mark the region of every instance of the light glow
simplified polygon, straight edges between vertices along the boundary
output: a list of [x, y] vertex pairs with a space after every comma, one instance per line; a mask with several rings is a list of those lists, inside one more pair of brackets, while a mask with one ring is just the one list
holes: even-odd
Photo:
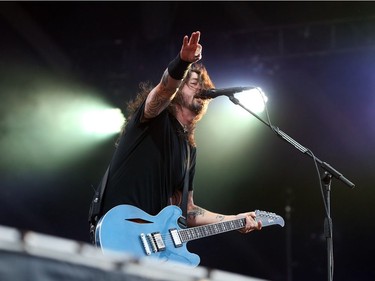
[[81, 122], [82, 128], [85, 132], [96, 134], [111, 134], [120, 132], [122, 124], [124, 123], [125, 119], [119, 108], [107, 108], [101, 109], [89, 110], [82, 113], [82, 118]]
[[[206, 190], [214, 191], [218, 198], [222, 198], [218, 194], [221, 192], [227, 196], [227, 191], [234, 183], [234, 179], [240, 182], [242, 178], [249, 176], [249, 172], [256, 170], [256, 167], [250, 167], [252, 161], [247, 156], [250, 151], [256, 153], [261, 145], [260, 139], [265, 131], [263, 125], [246, 110], [236, 103], [231, 101], [227, 96], [218, 97], [211, 101], [206, 116], [202, 119], [197, 127], [196, 134], [197, 144], [200, 150], [199, 159], [199, 167], [196, 176], [196, 182], [201, 185], [206, 185], [213, 186], [214, 189], [207, 188]], [[260, 88], [248, 90], [233, 95], [239, 102], [243, 106], [254, 113], [261, 113], [265, 108], [268, 99]]]
[[[12, 83], [11, 79], [2, 85], [2, 91], [4, 95], [0, 108], [2, 113], [2, 126], [4, 133], [0, 141], [0, 152], [2, 156], [0, 163], [0, 170], [5, 171], [17, 168], [17, 170], [35, 174], [36, 171], [47, 174], [67, 166], [88, 154], [100, 144], [107, 140], [113, 140], [124, 122], [124, 118], [119, 109], [114, 108], [99, 94], [95, 90], [70, 81], [65, 81], [51, 78], [47, 75], [26, 75], [23, 83]], [[19, 79], [22, 72], [17, 72], [13, 77]]]
[[255, 113], [260, 113], [264, 111], [266, 105], [265, 105], [268, 100], [267, 96], [264, 93], [261, 88], [257, 87], [259, 88], [252, 89], [238, 93], [235, 94], [235, 98], [237, 98], [244, 107]]

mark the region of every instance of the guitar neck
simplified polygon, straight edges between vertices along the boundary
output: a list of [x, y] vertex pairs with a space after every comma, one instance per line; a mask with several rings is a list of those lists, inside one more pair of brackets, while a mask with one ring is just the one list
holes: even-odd
[[240, 218], [242, 219], [237, 219], [229, 221], [200, 226], [184, 229], [178, 231], [182, 242], [187, 242], [193, 240], [211, 236], [218, 234], [240, 229], [244, 227], [246, 223], [246, 218]]

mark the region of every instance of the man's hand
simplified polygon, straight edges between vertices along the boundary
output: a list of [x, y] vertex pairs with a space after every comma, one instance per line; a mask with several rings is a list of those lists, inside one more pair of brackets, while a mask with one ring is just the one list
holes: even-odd
[[202, 57], [202, 47], [199, 43], [200, 37], [200, 33], [198, 30], [197, 32], [193, 32], [190, 37], [190, 40], [186, 34], [183, 39], [183, 44], [180, 53], [180, 58], [185, 61], [193, 63], [201, 59]]
[[255, 212], [248, 212], [246, 213], [242, 213], [237, 215], [238, 218], [242, 218], [245, 217], [246, 219], [246, 223], [245, 227], [239, 230], [239, 232], [244, 233], [248, 233], [254, 230], [261, 230], [262, 226], [262, 225], [261, 221], [256, 221], [256, 217]]

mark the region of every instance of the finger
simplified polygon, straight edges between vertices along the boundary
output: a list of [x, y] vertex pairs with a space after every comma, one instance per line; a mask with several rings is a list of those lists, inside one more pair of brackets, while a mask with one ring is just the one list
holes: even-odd
[[199, 31], [197, 32], [193, 32], [190, 39], [189, 44], [197, 44], [199, 41], [200, 37], [200, 33]]
[[196, 45], [199, 41], [200, 39], [200, 32], [198, 31], [194, 33], [196, 34], [195, 38], [196, 40], [195, 41]]
[[262, 229], [262, 225], [261, 221], [258, 221], [258, 230], [261, 230]]
[[249, 212], [248, 215], [249, 215], [253, 218], [254, 218], [255, 220], [256, 216], [255, 212]]
[[188, 45], [189, 41], [189, 39], [187, 35], [185, 35], [183, 39], [183, 47], [186, 47]]

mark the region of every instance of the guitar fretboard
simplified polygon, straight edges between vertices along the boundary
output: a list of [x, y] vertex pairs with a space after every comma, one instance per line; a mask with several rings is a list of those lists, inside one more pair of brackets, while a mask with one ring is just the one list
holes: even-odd
[[210, 236], [234, 230], [243, 228], [244, 227], [246, 223], [244, 218], [240, 219], [239, 219], [228, 221], [212, 224], [184, 229], [178, 231], [182, 242], [187, 242], [193, 240]]

